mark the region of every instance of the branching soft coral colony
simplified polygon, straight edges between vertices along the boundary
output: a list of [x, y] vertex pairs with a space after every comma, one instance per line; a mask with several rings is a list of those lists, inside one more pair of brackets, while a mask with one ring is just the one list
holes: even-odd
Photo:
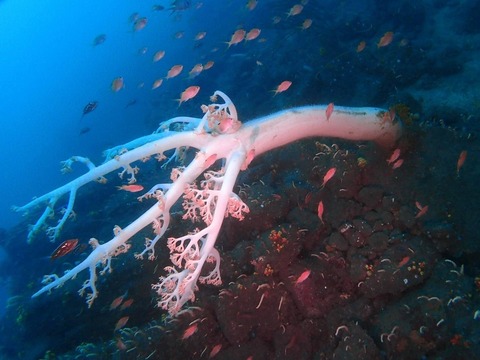
[[[167, 242], [173, 266], [166, 266], [167, 275], [160, 277], [159, 283], [153, 285], [159, 296], [158, 305], [174, 316], [187, 301], [194, 300], [198, 282], [221, 285], [220, 256], [214, 246], [225, 217], [231, 216], [241, 220], [250, 209], [233, 190], [239, 172], [246, 169], [255, 157], [270, 150], [300, 139], [314, 136], [333, 137], [354, 140], [372, 140], [384, 146], [393, 146], [401, 132], [400, 124], [389, 117], [386, 111], [376, 108], [354, 108], [336, 107], [333, 111], [325, 106], [312, 106], [296, 108], [280, 112], [242, 124], [238, 119], [235, 106], [224, 93], [217, 91], [211, 99], [214, 103], [219, 96], [225, 102], [201, 106], [204, 113], [203, 118], [177, 117], [163, 122], [157, 132], [105, 151], [106, 162], [99, 166], [82, 157], [74, 157], [64, 162], [64, 171], [68, 171], [73, 162], [83, 162], [90, 171], [70, 182], [16, 209], [22, 213], [41, 205], [46, 208], [29, 232], [28, 241], [32, 241], [38, 232], [45, 229], [47, 220], [55, 215], [53, 210], [57, 201], [64, 196], [69, 195], [68, 205], [55, 227], [47, 227], [46, 232], [53, 241], [58, 237], [63, 225], [72, 214], [76, 195], [79, 188], [93, 180], [106, 184], [105, 175], [120, 169], [120, 176], [127, 175], [130, 185], [136, 182], [135, 176], [139, 170], [133, 163], [154, 157], [160, 161], [166, 160], [166, 151], [173, 151], [173, 155], [165, 161], [164, 165], [181, 157], [187, 147], [197, 149], [196, 157], [185, 167], [174, 168], [171, 172], [171, 183], [157, 185], [137, 199], [146, 201], [155, 200], [154, 205], [124, 229], [114, 226], [114, 238], [101, 244], [97, 239], [91, 238], [92, 252], [85, 260], [61, 276], [49, 275], [44, 278], [44, 286], [33, 297], [58, 287], [85, 269], [89, 269], [90, 275], [81, 288], [80, 294], [87, 293], [87, 302], [90, 307], [99, 293], [96, 286], [97, 275], [96, 266], [104, 266], [99, 275], [111, 271], [111, 258], [129, 250], [130, 246], [127, 242], [141, 230], [149, 225], [153, 227], [154, 239], [147, 239], [144, 250], [134, 256], [140, 260], [147, 256], [149, 260], [155, 260], [155, 245], [165, 234], [169, 226], [172, 206], [183, 198], [183, 219], [202, 220], [206, 227], [177, 238], [169, 237]], [[216, 264], [209, 274], [200, 276], [205, 262], [212, 262]], [[223, 165], [220, 171], [207, 170], [218, 162]], [[197, 185], [195, 180], [203, 174], [204, 180]]]

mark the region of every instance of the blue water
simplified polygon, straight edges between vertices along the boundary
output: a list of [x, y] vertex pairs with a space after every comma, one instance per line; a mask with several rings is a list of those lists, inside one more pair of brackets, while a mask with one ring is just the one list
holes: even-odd
[[[66, 4], [60, 1], [33, 2], [22, 1], [1, 1], [0, 6], [0, 30], [2, 34], [0, 84], [0, 117], [2, 124], [0, 139], [0, 159], [3, 165], [0, 187], [2, 202], [0, 209], [0, 227], [9, 227], [19, 219], [10, 209], [10, 205], [19, 205], [65, 181], [66, 177], [61, 175], [59, 162], [73, 155], [89, 156], [92, 161], [102, 162], [101, 152], [108, 147], [153, 131], [159, 120], [150, 119], [153, 107], [151, 103], [157, 96], [149, 90], [155, 78], [165, 76], [167, 70], [177, 62], [185, 64], [184, 76], [194, 60], [185, 58], [182, 41], [173, 42], [172, 35], [186, 24], [177, 21], [166, 11], [152, 13], [150, 3], [134, 4], [128, 1], [115, 1], [97, 2], [73, 1]], [[147, 28], [133, 34], [129, 16], [134, 12], [149, 15]], [[111, 82], [118, 76], [125, 77], [125, 89], [116, 94], [110, 90]], [[99, 101], [96, 111], [81, 119], [83, 107], [92, 100]], [[161, 91], [171, 95], [171, 108], [175, 107], [174, 99], [179, 97], [180, 87], [174, 92], [165, 84]], [[153, 53], [161, 49], [167, 50], [167, 54], [161, 63], [152, 64]], [[101, 33], [108, 35], [105, 43], [96, 47], [92, 46], [94, 38]], [[137, 51], [146, 46], [150, 48], [145, 56], [140, 56]], [[80, 130], [87, 127], [92, 130], [80, 136]], [[128, 102], [138, 100], [135, 105], [125, 108]], [[136, 88], [140, 82], [146, 82], [143, 89]], [[185, 36], [191, 38], [194, 34], [189, 30]]]
[[[112, 331], [120, 316], [130, 315], [128, 327], [137, 326], [139, 334], [150, 331], [155, 343], [136, 343], [139, 359], [154, 353], [181, 357], [196, 358], [208, 346], [203, 358], [219, 343], [223, 344], [221, 356], [247, 358], [255, 350], [266, 358], [276, 352], [279, 357], [298, 348], [305, 349], [304, 359], [333, 353], [340, 341], [331, 327], [346, 324], [362, 339], [392, 358], [448, 357], [456, 354], [474, 359], [480, 337], [479, 322], [472, 317], [480, 307], [480, 279], [478, 229], [479, 124], [480, 96], [480, 7], [477, 0], [375, 1], [339, 0], [260, 0], [253, 11], [246, 8], [247, 0], [161, 1], [105, 0], [0, 0], [0, 359], [39, 359], [49, 350], [73, 359], [77, 345], [91, 343], [90, 353], [123, 354], [117, 341], [128, 337]], [[74, 155], [88, 156], [96, 165], [103, 162], [102, 151], [154, 131], [160, 122], [175, 116], [201, 116], [201, 107], [217, 89], [231, 96], [243, 121], [296, 106], [333, 103], [338, 106], [396, 107], [398, 116], [405, 124], [405, 136], [399, 141], [405, 165], [394, 171], [384, 163], [389, 154], [364, 144], [341, 144], [336, 166], [345, 166], [345, 182], [319, 189], [317, 170], [334, 166], [311, 159], [322, 149], [313, 144], [257, 160], [255, 171], [242, 172], [240, 180], [251, 184], [266, 202], [280, 199], [288, 216], [276, 218], [267, 211], [270, 227], [237, 234], [242, 226], [225, 229], [227, 245], [216, 243], [225, 262], [245, 251], [244, 266], [225, 274], [227, 284], [215, 289], [199, 286], [198, 302], [218, 300], [218, 291], [234, 284], [240, 290], [238, 275], [245, 271], [251, 289], [259, 283], [247, 250], [232, 251], [228, 248], [268, 238], [269, 231], [301, 220], [312, 233], [311, 243], [290, 260], [288, 271], [260, 281], [277, 281], [266, 297], [285, 296], [284, 307], [292, 311], [282, 327], [254, 324], [243, 342], [229, 336], [219, 314], [210, 309], [201, 340], [179, 341], [184, 326], [163, 331], [165, 313], [156, 307], [150, 284], [156, 281], [168, 256], [164, 240], [158, 243], [159, 262], [138, 262], [130, 254], [113, 259], [114, 272], [98, 281], [100, 295], [90, 310], [76, 293], [84, 278], [70, 281], [50, 296], [29, 299], [39, 289], [43, 273], [62, 272], [87, 256], [75, 253], [51, 262], [50, 255], [57, 245], [40, 232], [31, 246], [26, 246], [27, 225], [35, 222], [39, 215], [23, 217], [11, 210], [85, 173], [84, 167], [77, 163], [72, 174], [60, 174], [60, 162]], [[352, 286], [342, 290], [342, 298], [321, 299], [335, 311], [336, 321], [301, 315], [291, 293], [277, 284], [294, 269], [301, 273], [310, 261], [327, 252], [333, 258], [325, 269]], [[113, 224], [132, 222], [140, 205], [133, 199], [126, 208], [114, 187], [88, 197], [93, 188], [80, 188], [75, 207], [83, 221], [69, 222], [61, 238], [79, 237], [84, 244], [94, 235], [103, 241], [111, 237]], [[388, 233], [388, 243], [377, 242], [374, 251], [331, 236], [355, 216], [375, 219], [358, 198], [347, 200], [337, 195], [349, 184], [361, 186], [378, 183], [393, 205], [382, 214], [381, 232]], [[397, 263], [428, 260], [425, 279], [411, 288], [383, 293], [372, 285], [370, 298], [359, 290], [364, 278], [341, 277], [340, 268], [354, 277], [368, 265], [377, 266], [384, 255], [398, 255]], [[226, 47], [236, 29], [262, 29], [258, 39]], [[395, 335], [404, 342], [384, 344], [381, 335], [395, 326], [389, 311], [405, 326]], [[109, 310], [112, 300], [124, 293], [135, 302], [123, 313]], [[182, 73], [153, 90], [151, 85], [177, 63], [184, 66]], [[180, 93], [193, 84], [202, 88], [196, 97], [178, 107]], [[313, 203], [325, 195], [325, 228], [319, 226]], [[195, 64], [214, 61], [214, 66], [192, 79], [187, 76]], [[136, 32], [129, 18], [136, 13], [149, 19], [145, 28]], [[433, 309], [417, 299], [440, 297], [443, 304]], [[123, 76], [126, 86], [116, 93], [110, 89], [113, 79]], [[293, 83], [287, 91], [273, 96], [273, 91], [285, 79]], [[417, 202], [430, 207], [427, 215], [415, 218]], [[305, 4], [300, 15], [286, 16], [293, 5]], [[465, 164], [458, 170], [457, 160], [461, 151], [469, 151]], [[93, 112], [83, 115], [84, 106], [95, 100], [99, 104]], [[392, 42], [378, 47], [381, 37], [393, 31]], [[165, 57], [154, 64], [152, 57], [158, 50], [166, 50]], [[371, 312], [362, 319], [347, 315], [367, 310]], [[289, 167], [293, 160], [308, 161], [297, 169]], [[94, 39], [105, 33], [105, 42], [93, 47]], [[423, 338], [416, 336], [422, 324], [429, 329]], [[140, 164], [153, 173], [162, 173], [159, 167]], [[300, 28], [307, 18], [313, 20], [310, 28]], [[193, 40], [199, 32], [207, 32], [204, 40]], [[411, 254], [410, 243], [424, 245]], [[172, 4], [183, 5], [180, 11], [168, 10]], [[265, 194], [259, 188], [259, 179], [266, 183]], [[248, 299], [258, 303], [256, 289]], [[470, 342], [456, 343], [459, 334]], [[263, 222], [262, 214], [256, 214], [259, 227]], [[443, 327], [436, 325], [442, 316], [446, 322]], [[360, 311], [352, 303], [367, 304]], [[317, 334], [308, 324], [316, 322]], [[344, 312], [338, 305], [353, 307]], [[341, 157], [347, 148], [351, 157]], [[405, 305], [413, 311], [404, 315]], [[357, 50], [363, 40], [366, 49]]]

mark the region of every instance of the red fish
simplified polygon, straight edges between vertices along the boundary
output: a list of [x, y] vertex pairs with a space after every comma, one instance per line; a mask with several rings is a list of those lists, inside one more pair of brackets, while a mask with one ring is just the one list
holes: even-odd
[[207, 70], [211, 68], [214, 64], [214, 62], [213, 61], [209, 61], [204, 65], [203, 66], [203, 70]]
[[240, 30], [236, 30], [232, 36], [230, 41], [226, 43], [228, 44], [228, 49], [231, 45], [235, 45], [243, 41], [246, 35], [246, 31], [242, 29], [238, 29]]
[[392, 169], [396, 169], [402, 166], [404, 161], [403, 159], [398, 159], [400, 160], [395, 161], [392, 166]]
[[384, 34], [377, 44], [377, 46], [378, 48], [387, 46], [392, 42], [394, 33], [390, 31]]
[[128, 308], [133, 304], [134, 300], [135, 299], [129, 299], [127, 300], [121, 305], [120, 310], [124, 310]]
[[114, 299], [111, 304], [109, 309], [110, 311], [116, 309], [123, 301], [123, 300], [127, 294], [127, 293], [124, 294]]
[[326, 118], [328, 122], [334, 110], [334, 103], [330, 103], [330, 105], [329, 103], [326, 109]]
[[311, 270], [305, 270], [298, 278], [295, 283], [295, 285], [297, 285], [305, 281], [309, 276], [311, 272]]
[[119, 349], [120, 351], [124, 351], [128, 348], [127, 347], [123, 341], [119, 338], [118, 337], [116, 344], [117, 349]]
[[460, 153], [457, 163], [457, 177], [459, 174], [459, 172], [463, 165], [464, 165], [467, 155], [467, 151], [465, 150]]
[[118, 320], [118, 322], [116, 324], [114, 331], [116, 331], [124, 327], [128, 321], [129, 320], [129, 316], [125, 316]]
[[166, 78], [167, 79], [169, 79], [179, 75], [183, 69], [183, 65], [174, 65], [168, 72]]
[[274, 96], [279, 93], [286, 91], [292, 84], [292, 82], [290, 81], [284, 81], [280, 84], [279, 84], [275, 90], [271, 90], [274, 91]]
[[303, 9], [303, 6], [299, 4], [296, 4], [291, 8], [287, 14], [287, 18], [288, 17], [297, 15], [301, 13]]
[[159, 79], [155, 80], [152, 86], [152, 90], [156, 89], [162, 85], [163, 81], [163, 79]]
[[318, 216], [322, 223], [324, 223], [323, 218], [324, 206], [323, 201], [320, 201], [319, 203], [317, 212]]
[[356, 51], [358, 53], [363, 51], [364, 50], [366, 46], [366, 42], [365, 41], [361, 41], [357, 46]]
[[182, 336], [181, 340], [184, 340], [190, 337], [196, 332], [197, 332], [198, 328], [198, 322], [195, 323], [187, 328], [184, 332]]
[[257, 28], [253, 28], [255, 29], [252, 29], [247, 33], [245, 37], [245, 41], [250, 41], [255, 39], [260, 35], [261, 31], [261, 30]]
[[159, 51], [158, 51], [154, 54], [153, 58], [153, 62], [157, 62], [163, 58], [165, 54], [165, 51], [161, 50]]
[[398, 267], [399, 268], [403, 266], [408, 263], [408, 262], [410, 259], [410, 257], [408, 256], [403, 257], [405, 258], [401, 258], [403, 259], [399, 262]]
[[181, 93], [181, 98], [176, 100], [179, 101], [179, 106], [184, 102], [185, 102], [195, 97], [198, 93], [200, 89], [200, 87], [198, 86], [190, 86]]
[[329, 180], [333, 177], [336, 171], [336, 168], [332, 168], [328, 170], [323, 179], [323, 183], [322, 183], [321, 187], [324, 187]]
[[222, 344], [218, 344], [214, 346], [211, 351], [209, 355], [209, 358], [212, 358], [217, 355], [220, 350], [221, 350], [222, 346]]
[[74, 250], [78, 243], [78, 239], [71, 239], [63, 242], [57, 247], [51, 255], [50, 258], [52, 260], [64, 256]]
[[401, 150], [398, 148], [394, 150], [394, 151], [390, 157], [387, 161], [388, 164], [394, 163], [399, 157], [401, 153]]
[[301, 29], [304, 30], [309, 29], [312, 24], [312, 19], [305, 19], [301, 26]]
[[122, 77], [118, 77], [113, 80], [111, 85], [111, 89], [113, 92], [117, 92], [124, 88], [125, 86], [124, 82], [124, 78]]
[[189, 79], [191, 79], [199, 75], [203, 70], [204, 69], [202, 64], [196, 64], [189, 73]]
[[415, 204], [417, 208], [419, 211], [415, 217], [415, 218], [419, 218], [424, 215], [428, 212], [428, 204], [427, 206], [423, 206], [417, 201], [416, 200]]
[[148, 21], [146, 17], [142, 17], [135, 20], [133, 25], [133, 29], [135, 32], [138, 31], [142, 30], [146, 26]]
[[141, 185], [138, 185], [135, 184], [131, 185], [127, 185], [117, 186], [118, 191], [119, 190], [122, 190], [130, 192], [138, 192], [143, 190], [145, 188]]

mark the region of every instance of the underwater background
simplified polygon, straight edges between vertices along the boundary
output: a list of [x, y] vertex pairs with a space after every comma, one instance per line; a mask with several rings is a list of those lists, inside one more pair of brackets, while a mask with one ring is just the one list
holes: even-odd
[[[472, 0], [382, 1], [295, 0], [112, 1], [0, 0], [0, 161], [3, 167], [0, 178], [0, 359], [332, 359], [459, 359], [480, 357], [480, 254], [478, 190], [479, 167], [480, 53], [480, 2]], [[115, 259], [113, 272], [99, 281], [100, 294], [90, 310], [77, 292], [83, 279], [71, 281], [47, 296], [31, 299], [44, 274], [63, 272], [88, 256], [88, 248], [51, 261], [50, 256], [58, 245], [42, 234], [27, 245], [27, 230], [41, 212], [24, 216], [11, 210], [83, 174], [81, 165], [70, 174], [60, 173], [60, 162], [75, 154], [88, 157], [96, 164], [103, 163], [102, 151], [155, 131], [161, 122], [179, 115], [197, 116], [215, 90], [222, 90], [234, 101], [242, 122], [295, 106], [333, 103], [340, 106], [372, 106], [393, 109], [405, 128], [398, 145], [403, 162], [393, 169], [387, 161], [392, 153], [369, 144], [322, 139], [305, 140], [274, 151], [258, 159], [237, 179], [247, 197], [261, 205], [247, 201], [252, 213], [242, 223], [227, 218], [217, 243], [222, 259], [223, 286], [200, 286], [193, 309], [172, 321], [157, 305], [150, 284], [156, 282], [169, 257], [164, 241], [158, 242], [159, 261], [135, 260], [131, 252]], [[90, 237], [110, 238], [114, 224], [132, 222], [146, 207], [112, 189], [96, 193], [94, 186], [80, 189], [75, 207], [77, 219], [66, 223], [61, 239], [79, 238], [84, 245]], [[321, 188], [323, 172], [333, 166], [345, 171], [344, 178]], [[190, 86], [200, 86], [197, 96], [179, 104], [181, 93]], [[298, 287], [287, 285], [308, 267], [311, 276]], [[144, 184], [158, 182], [160, 167], [151, 166]], [[319, 198], [330, 206], [321, 222], [316, 214]], [[242, 28], [250, 39], [235, 44], [234, 33]], [[202, 319], [193, 335], [185, 336], [194, 319]], [[353, 196], [337, 195], [348, 184], [356, 190]], [[184, 67], [178, 75], [165, 79], [176, 64]], [[277, 88], [284, 80], [292, 83], [286, 90]], [[256, 311], [261, 298], [267, 310]]]

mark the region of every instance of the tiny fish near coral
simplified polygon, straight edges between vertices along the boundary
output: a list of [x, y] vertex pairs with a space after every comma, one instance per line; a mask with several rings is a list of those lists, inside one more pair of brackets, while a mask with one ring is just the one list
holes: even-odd
[[200, 87], [198, 86], [190, 86], [181, 93], [181, 98], [176, 100], [179, 101], [179, 106], [184, 102], [185, 102], [195, 97], [198, 93], [200, 89]]
[[305, 270], [297, 279], [295, 283], [295, 285], [297, 285], [303, 282], [310, 276], [311, 272], [311, 270]]
[[78, 243], [78, 239], [71, 239], [63, 242], [57, 247], [51, 255], [50, 258], [52, 260], [66, 255], [74, 250]]
[[117, 186], [117, 189], [120, 190], [131, 192], [138, 192], [143, 190], [144, 188], [142, 185], [134, 184], [130, 185], [127, 185]]
[[330, 168], [325, 175], [323, 179], [323, 182], [321, 186], [323, 188], [326, 184], [334, 175], [336, 171], [336, 168]]
[[378, 48], [387, 46], [392, 42], [394, 34], [393, 32], [389, 31], [390, 32], [386, 32], [381, 38], [377, 44], [377, 46]]
[[292, 82], [286, 80], [279, 84], [276, 89], [272, 90], [274, 92], [274, 96], [279, 93], [283, 92], [289, 89], [289, 88], [292, 84]]
[[323, 219], [324, 207], [323, 201], [320, 201], [318, 206], [317, 213], [318, 216], [322, 223], [324, 223]]
[[195, 333], [198, 331], [198, 322], [195, 322], [195, 323], [187, 328], [184, 332], [181, 339], [184, 340], [190, 337]]
[[129, 316], [127, 316], [120, 318], [117, 322], [114, 331], [116, 331], [124, 327], [128, 321], [129, 320]]
[[466, 160], [467, 155], [467, 151], [465, 150], [463, 150], [460, 154], [458, 159], [457, 162], [457, 176], [459, 176], [459, 172], [462, 167], [464, 164]]
[[398, 148], [394, 150], [394, 151], [390, 157], [387, 161], [388, 164], [391, 164], [395, 162], [400, 156], [401, 152], [402, 151]]
[[334, 103], [329, 103], [326, 109], [326, 119], [328, 122], [334, 110]]

